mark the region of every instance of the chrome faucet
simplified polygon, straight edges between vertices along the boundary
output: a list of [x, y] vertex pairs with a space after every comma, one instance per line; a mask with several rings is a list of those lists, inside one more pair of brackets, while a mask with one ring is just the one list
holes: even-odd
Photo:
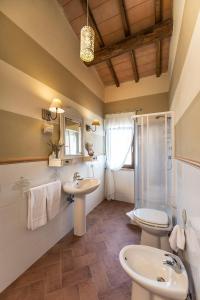
[[167, 253], [164, 255], [168, 258], [165, 260], [163, 260], [163, 264], [166, 265], [167, 265], [173, 269], [176, 273], [181, 273], [182, 271], [182, 266], [180, 262], [178, 261], [179, 259], [179, 257], [177, 261], [177, 256], [176, 256], [172, 254]]
[[75, 172], [73, 176], [73, 182], [74, 182], [78, 180], [82, 180], [83, 178], [82, 179], [79, 173], [80, 172]]

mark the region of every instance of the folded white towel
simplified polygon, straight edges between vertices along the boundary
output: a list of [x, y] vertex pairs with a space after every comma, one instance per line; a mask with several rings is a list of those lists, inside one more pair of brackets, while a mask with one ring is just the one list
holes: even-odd
[[57, 181], [50, 183], [46, 185], [47, 193], [47, 210], [48, 220], [52, 220], [59, 212], [60, 211], [61, 193], [61, 183], [58, 179]]
[[184, 250], [185, 248], [185, 233], [184, 229], [179, 226], [177, 233], [177, 248], [181, 250]]
[[47, 222], [46, 200], [47, 198], [46, 189], [45, 185], [43, 185], [31, 189], [28, 193], [28, 222], [27, 226], [29, 230], [34, 230], [46, 224]]
[[184, 250], [185, 246], [185, 236], [184, 229], [179, 225], [175, 225], [175, 226], [172, 231], [170, 235], [169, 241], [171, 249], [175, 251], [176, 252], [178, 252], [179, 248], [180, 250]]

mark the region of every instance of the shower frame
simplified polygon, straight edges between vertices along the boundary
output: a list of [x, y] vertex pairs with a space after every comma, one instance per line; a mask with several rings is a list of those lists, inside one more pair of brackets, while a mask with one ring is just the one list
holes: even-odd
[[[144, 200], [144, 187], [146, 183], [146, 189], [148, 194], [149, 186], [149, 181], [150, 177], [149, 172], [149, 161], [150, 160], [146, 159], [146, 167], [144, 170], [144, 161], [145, 157], [144, 150], [144, 120], [146, 123], [146, 149], [148, 149], [149, 143], [149, 120], [153, 117], [158, 117], [156, 116], [164, 117], [164, 179], [164, 200], [167, 208], [168, 207], [172, 206], [174, 194], [174, 168], [173, 164], [174, 154], [174, 111], [168, 111], [164, 112], [154, 113], [148, 114], [134, 115], [133, 119], [135, 122], [135, 132], [134, 136], [135, 154], [135, 169], [134, 188], [136, 197], [135, 198], [135, 207], [145, 207]], [[168, 118], [169, 116], [171, 121], [169, 126], [171, 139], [170, 142], [170, 154], [169, 156], [168, 133]], [[139, 122], [140, 119], [141, 131], [140, 142], [139, 139], [139, 128], [136, 122]], [[169, 171], [168, 167], [169, 159], [171, 163], [171, 173], [167, 172]], [[138, 190], [140, 185], [141, 192], [140, 195]], [[168, 188], [170, 183], [170, 197], [169, 195], [169, 191]], [[145, 169], [146, 171], [146, 175], [144, 175]], [[168, 182], [170, 177], [171, 182]], [[146, 181], [144, 180], [146, 176]], [[146, 155], [148, 156], [148, 152]], [[141, 168], [139, 171], [139, 167]], [[141, 172], [141, 174], [138, 173]]]

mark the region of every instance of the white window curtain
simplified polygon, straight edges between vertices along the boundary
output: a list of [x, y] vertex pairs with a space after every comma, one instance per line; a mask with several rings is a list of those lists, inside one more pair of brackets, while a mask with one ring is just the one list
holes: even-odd
[[115, 193], [115, 185], [114, 181], [113, 172], [114, 171], [121, 169], [125, 161], [130, 149], [132, 143], [134, 131], [134, 122], [132, 117], [135, 113], [122, 113], [120, 114], [106, 115], [105, 121], [106, 143], [106, 162], [105, 185], [105, 189], [106, 199], [109, 200], [114, 199]]

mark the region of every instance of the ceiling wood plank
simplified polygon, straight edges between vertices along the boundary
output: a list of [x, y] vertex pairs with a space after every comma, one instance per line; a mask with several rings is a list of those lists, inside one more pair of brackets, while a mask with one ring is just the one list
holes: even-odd
[[161, 53], [162, 53], [161, 46], [161, 40], [157, 40], [156, 43], [156, 76], [159, 77], [160, 77], [161, 73], [162, 73], [161, 66], [161, 58], [162, 60]]
[[[91, 10], [89, 6], [88, 5], [88, 10], [89, 22], [94, 30], [95, 32], [95, 36], [97, 37], [98, 43], [100, 47], [101, 48], [105, 46], [105, 44], [103, 40], [102, 36], [99, 30], [96, 22], [93, 15]], [[119, 87], [119, 81], [117, 77], [117, 75], [112, 64], [111, 60], [109, 58], [106, 62], [108, 67], [110, 71], [114, 81], [117, 87]], [[85, 14], [87, 14], [87, 0], [81, 0], [82, 6], [84, 10]]]
[[139, 75], [137, 65], [135, 54], [135, 51], [133, 50], [131, 50], [131, 60], [133, 72], [134, 73], [134, 77], [136, 84], [139, 80]]
[[153, 26], [138, 33], [126, 38], [123, 40], [111, 45], [98, 50], [95, 52], [95, 56], [94, 60], [90, 63], [86, 63], [86, 65], [90, 66], [95, 65], [122, 54], [138, 48], [144, 46], [154, 43], [158, 40], [166, 38], [171, 36], [172, 35], [173, 23], [171, 19], [169, 19]]

